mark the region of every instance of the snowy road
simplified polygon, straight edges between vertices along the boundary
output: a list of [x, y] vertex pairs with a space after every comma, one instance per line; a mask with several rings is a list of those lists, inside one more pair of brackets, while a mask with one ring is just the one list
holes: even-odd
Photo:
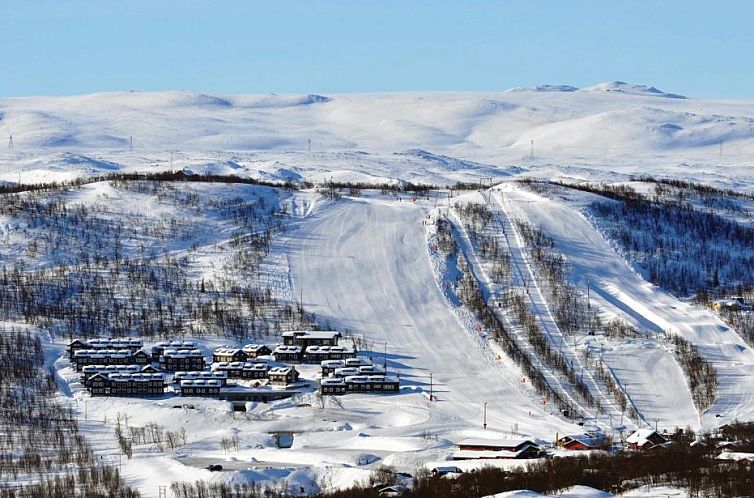
[[533, 399], [522, 394], [498, 369], [482, 360], [478, 347], [466, 332], [437, 286], [428, 255], [421, 221], [425, 211], [415, 204], [365, 200], [343, 200], [315, 212], [289, 234], [287, 240], [292, 276], [298, 291], [303, 286], [304, 307], [320, 316], [320, 321], [364, 335], [378, 342], [387, 341], [390, 369], [400, 373], [403, 384], [423, 386], [427, 390], [430, 371], [439, 400], [429, 407], [428, 430], [449, 431], [482, 429], [483, 402], [488, 402], [488, 422], [491, 429], [508, 431], [515, 422], [522, 432], [535, 436], [550, 436], [569, 425], [558, 418], [543, 414]]

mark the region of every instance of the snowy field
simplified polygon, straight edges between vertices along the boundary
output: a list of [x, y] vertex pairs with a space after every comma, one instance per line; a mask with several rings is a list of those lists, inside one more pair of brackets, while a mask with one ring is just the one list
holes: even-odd
[[[423, 183], [441, 187], [461, 182], [497, 184], [485, 194], [433, 190], [424, 198], [368, 191], [332, 201], [313, 189], [291, 191], [257, 186], [189, 184], [198, 201], [172, 193], [156, 196], [103, 181], [66, 192], [64, 202], [89, 206], [100, 218], [125, 224], [124, 258], [150, 253], [155, 260], [186, 257], [185, 279], [264, 283], [281, 303], [301, 303], [320, 325], [355, 335], [371, 345], [373, 359], [401, 377], [401, 391], [393, 395], [352, 394], [321, 405], [311, 389], [289, 400], [249, 404], [246, 412], [235, 413], [227, 402], [192, 397], [190, 410], [178, 396], [157, 399], [91, 398], [66, 360], [65, 336], [47, 340], [46, 355], [58, 372], [62, 403], [77, 410], [84, 432], [100, 457], [122, 468], [124, 476], [146, 496], [158, 496], [160, 487], [175, 481], [259, 482], [306, 494], [368, 482], [373, 471], [384, 464], [404, 473], [446, 464], [459, 440], [466, 438], [526, 438], [548, 445], [559, 435], [585, 431], [537, 394], [521, 371], [479, 327], [475, 318], [447, 290], [444, 265], [430, 242], [437, 216], [454, 217], [454, 202], [486, 202], [502, 227], [525, 220], [542, 229], [569, 261], [573, 286], [586, 289], [603, 317], [621, 319], [642, 332], [641, 338], [613, 340], [582, 335], [567, 338], [546, 318], [551, 312], [542, 292], [529, 299], [543, 327], [569, 361], [578, 363], [584, 349], [597, 350], [640, 416], [619, 424], [620, 412], [591, 379], [595, 393], [610, 409], [585, 421], [613, 436], [640, 426], [708, 431], [730, 421], [754, 419], [754, 351], [734, 330], [712, 313], [646, 281], [585, 213], [591, 194], [573, 192], [563, 197], [539, 195], [514, 181], [520, 177], [626, 183], [631, 175], [650, 175], [704, 182], [749, 193], [754, 192], [754, 101], [698, 100], [638, 85], [613, 82], [582, 89], [548, 86], [485, 94], [425, 94], [212, 96], [188, 92], [144, 93], [128, 92], [78, 96], [0, 99], [0, 137], [12, 137], [14, 147], [0, 150], [0, 179], [4, 184], [53, 182], [112, 173], [178, 170], [283, 182], [359, 182], [373, 185]], [[253, 230], [228, 218], [217, 201], [260, 203], [261, 217], [285, 216], [285, 226], [275, 231], [263, 262], [249, 276], [236, 272], [237, 252], [230, 240]], [[718, 391], [716, 401], [700, 414], [667, 337], [670, 333], [684, 337], [717, 369]], [[69, 264], [74, 252], [30, 252], [27, 241], [40, 237], [33, 223], [23, 224], [9, 216], [0, 218], [0, 254], [5, 261], [23, 261], [31, 271]], [[187, 444], [173, 451], [138, 445], [131, 460], [120, 456], [113, 428], [117, 419], [135, 427], [153, 424], [188, 433]], [[460, 240], [484, 292], [497, 292], [470, 242]], [[531, 272], [523, 243], [511, 236], [506, 247], [519, 274]], [[153, 237], [129, 227], [155, 227], [172, 219], [181, 220], [168, 236]], [[296, 433], [292, 449], [276, 449], [271, 434], [279, 430]], [[639, 489], [626, 496], [684, 496], [680, 490]], [[205, 351], [220, 344], [244, 344], [225, 337], [198, 337]], [[585, 488], [573, 488], [563, 496], [608, 496]], [[220, 440], [238, 436], [236, 449], [222, 449]], [[302, 377], [314, 380], [316, 368], [302, 366]], [[270, 345], [280, 341], [271, 328], [263, 337]], [[485, 464], [481, 461], [456, 462], [466, 470]], [[216, 210], [200, 211], [189, 203], [212, 204]], [[224, 472], [208, 472], [206, 465], [222, 463]], [[524, 491], [497, 496], [540, 496]], [[437, 400], [428, 401], [429, 384]], [[487, 429], [482, 428], [485, 405]]]

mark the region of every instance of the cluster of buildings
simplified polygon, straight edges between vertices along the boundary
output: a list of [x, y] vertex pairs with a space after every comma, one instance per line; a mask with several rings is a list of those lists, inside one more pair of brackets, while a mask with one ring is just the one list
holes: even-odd
[[[458, 449], [452, 456], [452, 460], [501, 459], [522, 459], [539, 458], [546, 455], [544, 449], [534, 441], [527, 439], [489, 439], [471, 438], [460, 441], [456, 444]], [[606, 450], [610, 448], [610, 441], [603, 433], [597, 431], [580, 434], [568, 435], [556, 438], [554, 446], [561, 449], [573, 451]], [[669, 444], [671, 440], [657, 431], [650, 429], [639, 429], [628, 435], [622, 448], [632, 451], [646, 451]]]
[[397, 392], [400, 388], [398, 378], [387, 374], [384, 368], [374, 365], [366, 358], [357, 356], [354, 348], [340, 345], [341, 333], [329, 331], [294, 331], [283, 333], [283, 343], [273, 348], [263, 344], [249, 344], [240, 348], [226, 347], [215, 348], [210, 363], [194, 341], [163, 341], [155, 343], [150, 350], [145, 349], [143, 341], [136, 339], [75, 339], [69, 345], [68, 350], [71, 366], [81, 373], [82, 384], [95, 396], [151, 396], [162, 395], [168, 387], [184, 396], [223, 397], [223, 393], [232, 393], [234, 399], [243, 399], [243, 388], [237, 381], [248, 381], [258, 388], [262, 385], [284, 388], [299, 381], [300, 374], [293, 364], [320, 364], [322, 369], [321, 394], [339, 395], [354, 392]]
[[387, 373], [384, 368], [373, 364], [368, 358], [362, 357], [326, 360], [321, 361], [321, 374], [320, 387], [322, 395], [340, 395], [360, 392], [383, 393], [395, 393], [399, 391], [400, 385], [398, 377]]

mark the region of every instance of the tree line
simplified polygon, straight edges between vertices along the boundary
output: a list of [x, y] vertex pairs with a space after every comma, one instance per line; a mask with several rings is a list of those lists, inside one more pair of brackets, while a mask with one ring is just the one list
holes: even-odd
[[46, 369], [42, 346], [38, 336], [28, 331], [2, 325], [0, 329], [0, 433], [0, 498], [40, 498], [97, 497], [135, 498], [140, 494], [125, 484], [117, 469], [101, 463], [96, 457], [81, 432], [74, 412], [57, 401], [57, 384], [53, 369]]

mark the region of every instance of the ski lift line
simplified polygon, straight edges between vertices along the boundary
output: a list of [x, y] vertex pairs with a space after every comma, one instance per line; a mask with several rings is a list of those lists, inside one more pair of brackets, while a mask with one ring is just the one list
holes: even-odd
[[[470, 337], [481, 353], [483, 359], [488, 365], [501, 372], [501, 377], [505, 379], [508, 384], [524, 398], [534, 400], [535, 397], [539, 399], [539, 395], [532, 396], [532, 392], [524, 389], [520, 383], [512, 381], [506, 374], [509, 373], [500, 360], [500, 355], [492, 350], [488, 342], [483, 340], [481, 334], [476, 334], [462, 323], [454, 309], [454, 314], [459, 321], [462, 330], [464, 330], [467, 336]], [[534, 405], [540, 407], [544, 414], [550, 413], [545, 408], [546, 405], [541, 405], [539, 402]], [[435, 283], [439, 290], [443, 292], [439, 281], [436, 280]], [[449, 209], [449, 205], [445, 206]]]
[[[596, 418], [595, 414], [581, 404], [571, 393], [566, 387], [561, 378], [550, 370], [535, 353], [531, 351], [532, 347], [529, 343], [522, 340], [520, 346], [524, 348], [532, 361], [539, 365], [539, 370], [542, 374], [545, 382], [550, 390], [561, 395], [574, 412], [579, 412], [581, 416], [588, 418]], [[464, 241], [464, 245], [468, 247], [468, 251], [476, 260], [477, 258], [469, 237], [461, 221], [453, 211], [453, 216], [458, 226], [461, 237]], [[479, 283], [484, 280], [489, 281], [486, 277], [482, 279], [478, 276], [475, 269], [475, 265], [469, 264], [472, 273]], [[489, 297], [490, 292], [487, 285], [482, 286], [482, 293], [486, 292]], [[480, 272], [484, 272], [480, 262], [476, 262]], [[500, 318], [498, 313], [493, 306], [492, 313]], [[507, 322], [507, 320], [504, 316], [501, 318]], [[552, 386], [557, 385], [559, 390]], [[467, 252], [464, 253], [468, 260]]]
[[[482, 340], [481, 336], [477, 334], [473, 334], [467, 327], [463, 326], [463, 328], [481, 350], [483, 358], [490, 364], [502, 372], [504, 371], [503, 367], [499, 360], [500, 356], [493, 351], [490, 347], [489, 344]], [[523, 395], [526, 398], [531, 398], [531, 393], [524, 390], [518, 383], [511, 381], [505, 374], [503, 376], [513, 388]], [[453, 216], [455, 217], [455, 212]]]
[[[551, 322], [562, 338], [561, 346], [565, 345], [565, 348], [570, 349], [564, 335], [555, 321], [549, 306], [548, 306], [539, 286], [534, 277], [527, 255], [521, 250], [521, 255], [524, 259], [524, 263], [530, 275], [533, 286], [543, 304]], [[611, 409], [616, 410], [615, 401], [604, 393], [601, 387], [594, 378], [591, 371], [586, 368], [574, 348], [573, 355], [573, 361], [580, 367], [582, 374], [582, 378], [586, 377], [600, 396], [608, 402], [608, 406], [602, 407], [606, 410]], [[524, 247], [523, 240], [513, 223], [510, 223], [510, 218], [504, 205], [503, 192], [498, 190], [500, 196], [497, 200], [501, 209], [501, 213], [508, 219], [511, 230], [519, 243], [520, 247]], [[532, 295], [528, 295], [532, 305], [535, 305]], [[550, 331], [545, 328], [548, 336], [552, 341]], [[640, 413], [637, 409], [636, 413], [641, 417]], [[564, 349], [561, 347], [561, 354]], [[508, 241], [506, 232], [506, 241]], [[627, 395], [624, 390], [624, 394]]]
[[[584, 377], [584, 373], [588, 374], [586, 378], [592, 381], [593, 389], [598, 394], [608, 403], [603, 407], [598, 404], [598, 411], [600, 408], [608, 413], [608, 410], [612, 409], [617, 411], [612, 399], [606, 396], [600, 387], [597, 383], [591, 376], [591, 372], [585, 370], [583, 364], [578, 357], [578, 356], [574, 350], [574, 357], [578, 363], [581, 368], [582, 376], [582, 380]], [[539, 288], [531, 272], [531, 268], [525, 258], [524, 263], [528, 269], [535, 287], [535, 290], [539, 291]], [[542, 299], [547, 311], [550, 315], [551, 320], [555, 320], [549, 310], [540, 291], [539, 293], [540, 299]], [[511, 227], [511, 231], [513, 231], [515, 237], [518, 233], [515, 229], [510, 222], [510, 218], [506, 215], [506, 219]], [[529, 299], [531, 303], [536, 309], [541, 308], [534, 301], [533, 297], [529, 294]], [[510, 248], [510, 241], [504, 227], [502, 227], [506, 238], [506, 242]], [[547, 328], [548, 327], [544, 327], [547, 334], [552, 342], [552, 336]], [[564, 343], [565, 339], [561, 331], [560, 334], [563, 339], [564, 340], [560, 342], [561, 348]], [[522, 252], [520, 253], [522, 257], [526, 258], [526, 255]], [[518, 239], [520, 245], [522, 242], [520, 236]], [[552, 323], [557, 327], [557, 324], [553, 321]], [[561, 349], [561, 355], [564, 350]], [[518, 268], [519, 274], [520, 272], [520, 268]], [[541, 322], [541, 314], [539, 317]], [[571, 360], [571, 361], [573, 365], [573, 360]]]
[[[554, 318], [551, 311], [544, 298], [539, 285], [536, 281], [532, 271], [531, 266], [527, 256], [524, 251], [520, 251], [524, 263], [531, 278], [532, 285], [537, 293], [549, 317], [552, 324], [560, 335], [561, 339], [559, 342], [562, 355], [564, 347], [569, 348], [565, 337]], [[591, 376], [591, 372], [586, 370], [576, 351], [574, 349], [573, 357], [583, 373], [587, 374], [599, 394], [609, 401], [612, 406], [613, 400], [605, 395], [597, 383]], [[520, 247], [525, 247], [523, 240], [513, 223], [510, 223], [511, 229], [518, 242]], [[500, 205], [507, 219], [509, 219], [508, 214], [504, 207], [502, 199], [503, 195], [500, 191]], [[531, 304], [539, 310], [540, 306], [535, 302], [532, 296], [528, 293]], [[543, 327], [547, 334], [549, 339], [553, 342], [553, 338], [547, 327]], [[540, 322], [545, 325], [540, 316]]]

